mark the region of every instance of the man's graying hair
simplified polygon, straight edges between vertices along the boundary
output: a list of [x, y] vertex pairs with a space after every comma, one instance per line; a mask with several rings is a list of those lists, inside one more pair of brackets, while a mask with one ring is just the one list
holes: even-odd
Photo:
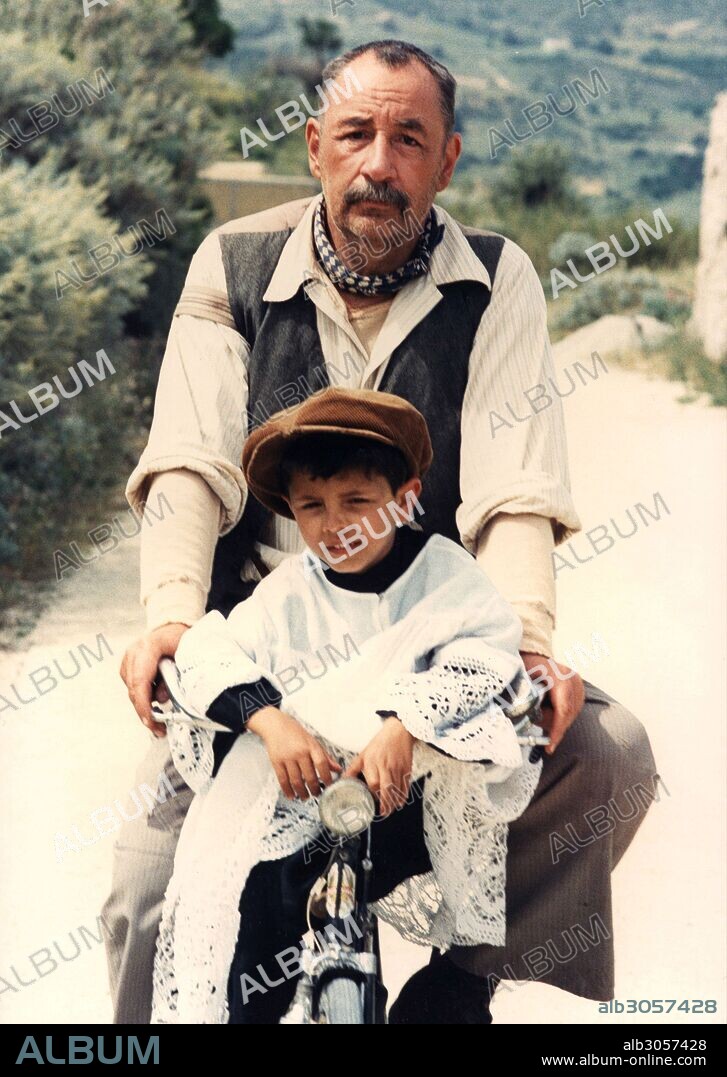
[[372, 52], [381, 63], [392, 68], [407, 66], [413, 60], [417, 60], [425, 66], [437, 83], [440, 99], [441, 109], [445, 125], [446, 139], [453, 133], [455, 125], [455, 104], [456, 80], [445, 66], [434, 59], [431, 55], [415, 45], [400, 40], [386, 39], [360, 45], [329, 61], [322, 73], [322, 80], [334, 80], [353, 61], [362, 55]]

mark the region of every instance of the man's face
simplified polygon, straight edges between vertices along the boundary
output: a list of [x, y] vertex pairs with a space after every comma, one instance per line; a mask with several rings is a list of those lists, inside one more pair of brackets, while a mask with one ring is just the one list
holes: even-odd
[[407, 510], [406, 495], [410, 490], [417, 498], [421, 490], [421, 481], [415, 477], [402, 485], [395, 495], [386, 479], [379, 475], [368, 476], [360, 469], [351, 469], [328, 478], [312, 478], [301, 471], [294, 472], [289, 487], [287, 499], [307, 547], [319, 558], [339, 572], [359, 573], [375, 564], [389, 552], [395, 540], [397, 515], [388, 507], [393, 503]]
[[[376, 251], [382, 246], [376, 229], [387, 231], [389, 221], [405, 229], [412, 214], [421, 228], [437, 192], [447, 187], [461, 149], [461, 135], [455, 134], [446, 140], [438, 86], [429, 71], [417, 60], [396, 69], [381, 64], [372, 54], [365, 54], [349, 66], [363, 89], [358, 90], [352, 78], [348, 83], [350, 96], [327, 94], [330, 105], [321, 122], [309, 118], [306, 130], [311, 173], [322, 180], [329, 226], [336, 248], [358, 240], [369, 240]], [[410, 251], [400, 246], [394, 249], [405, 255], [393, 264], [404, 262]], [[345, 85], [345, 72], [335, 80], [339, 86]]]

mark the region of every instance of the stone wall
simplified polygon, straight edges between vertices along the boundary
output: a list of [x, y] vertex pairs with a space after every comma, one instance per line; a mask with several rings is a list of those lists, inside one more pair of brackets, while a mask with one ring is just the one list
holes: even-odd
[[212, 203], [216, 225], [290, 201], [317, 194], [320, 190], [320, 184], [311, 176], [278, 176], [265, 173], [261, 165], [250, 162], [217, 162], [199, 174], [203, 190]]

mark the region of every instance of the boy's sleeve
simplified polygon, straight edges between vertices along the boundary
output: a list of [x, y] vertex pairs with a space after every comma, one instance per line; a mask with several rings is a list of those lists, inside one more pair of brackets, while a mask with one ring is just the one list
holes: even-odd
[[231, 732], [242, 733], [251, 717], [261, 709], [267, 706], [279, 707], [282, 701], [282, 695], [265, 676], [256, 681], [238, 684], [233, 687], [225, 689], [213, 702], [207, 710], [207, 715], [212, 719], [227, 727]]
[[269, 616], [263, 603], [254, 594], [235, 608], [227, 620], [217, 610], [208, 613], [182, 636], [175, 658], [180, 673], [185, 694], [193, 708], [205, 714], [226, 690], [241, 686], [254, 686], [265, 679], [269, 671], [269, 642], [271, 638]]
[[282, 700], [281, 693], [263, 676], [257, 681], [236, 685], [221, 692], [207, 709], [207, 716], [228, 728], [229, 732], [224, 732], [198, 728], [179, 722], [171, 722], [168, 727], [170, 749], [176, 768], [190, 787], [196, 792], [203, 792], [217, 773], [223, 761], [233, 744], [236, 736], [244, 732], [246, 723], [259, 709], [268, 705], [279, 706]]
[[231, 733], [214, 732], [212, 746], [213, 759], [212, 778], [216, 775], [234, 740], [230, 733], [239, 735], [245, 732], [245, 727], [250, 718], [259, 710], [267, 706], [279, 707], [282, 701], [282, 695], [265, 676], [256, 682], [241, 684], [225, 689], [213, 702], [207, 710], [208, 716], [228, 728]]
[[226, 726], [231, 733], [220, 733], [171, 722], [169, 726], [170, 747], [176, 767], [195, 792], [204, 792], [234, 741], [234, 735], [243, 732], [245, 723], [261, 706], [276, 705], [281, 696], [266, 678], [266, 664], [269, 651], [269, 617], [262, 602], [254, 594], [234, 609], [227, 620], [217, 610], [207, 614], [183, 635], [175, 657], [180, 674], [186, 703], [193, 709]]

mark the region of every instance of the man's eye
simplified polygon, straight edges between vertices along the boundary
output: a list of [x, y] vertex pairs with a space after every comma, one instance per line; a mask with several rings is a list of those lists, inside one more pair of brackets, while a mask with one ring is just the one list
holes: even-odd
[[412, 146], [420, 146], [421, 144], [419, 141], [411, 136], [404, 135], [402, 137], [406, 144]]

